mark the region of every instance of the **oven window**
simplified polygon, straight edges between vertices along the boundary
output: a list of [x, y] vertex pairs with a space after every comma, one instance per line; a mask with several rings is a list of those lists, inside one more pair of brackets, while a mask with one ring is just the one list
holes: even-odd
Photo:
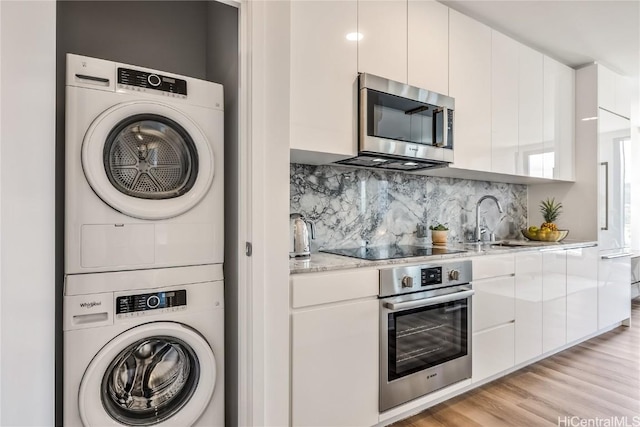
[[441, 110], [434, 106], [428, 104], [397, 96], [369, 90], [367, 95], [368, 103], [367, 107], [369, 120], [367, 124], [367, 134], [371, 136], [429, 145], [434, 143], [436, 129], [434, 123]]
[[468, 354], [467, 339], [468, 332], [467, 325], [467, 299], [388, 314], [388, 380], [391, 381], [419, 371], [433, 367]]

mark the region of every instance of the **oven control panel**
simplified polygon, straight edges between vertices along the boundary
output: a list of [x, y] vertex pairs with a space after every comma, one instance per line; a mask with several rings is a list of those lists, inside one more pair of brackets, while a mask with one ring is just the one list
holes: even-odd
[[402, 294], [451, 286], [466, 284], [472, 282], [472, 263], [469, 259], [464, 261], [454, 261], [445, 263], [431, 264], [404, 267], [397, 267], [380, 270], [380, 296], [389, 296]]

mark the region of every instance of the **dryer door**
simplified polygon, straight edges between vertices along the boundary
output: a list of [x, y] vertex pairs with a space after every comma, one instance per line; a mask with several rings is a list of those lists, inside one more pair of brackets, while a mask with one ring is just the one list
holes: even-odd
[[214, 160], [211, 146], [206, 137], [196, 124], [184, 114], [172, 106], [152, 101], [135, 101], [117, 105], [105, 111], [93, 121], [84, 138], [82, 148], [82, 164], [85, 175], [94, 192], [106, 203], [123, 214], [142, 219], [163, 219], [180, 215], [195, 206], [208, 192], [214, 176]]
[[216, 360], [210, 346], [198, 332], [182, 324], [171, 322], [153, 322], [136, 327], [122, 333], [102, 348], [89, 365], [82, 379], [78, 396], [80, 417], [85, 426], [190, 426], [202, 415], [210, 401], [215, 388], [216, 374]]

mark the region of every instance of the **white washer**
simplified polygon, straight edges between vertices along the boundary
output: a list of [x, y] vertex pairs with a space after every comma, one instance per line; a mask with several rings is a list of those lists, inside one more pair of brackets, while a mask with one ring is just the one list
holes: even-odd
[[64, 306], [64, 425], [68, 427], [123, 426], [224, 426], [224, 317], [222, 265], [199, 266], [66, 276]]
[[66, 78], [65, 193], [65, 273], [69, 274], [223, 263], [223, 87], [218, 84], [150, 69], [98, 59], [68, 54]]

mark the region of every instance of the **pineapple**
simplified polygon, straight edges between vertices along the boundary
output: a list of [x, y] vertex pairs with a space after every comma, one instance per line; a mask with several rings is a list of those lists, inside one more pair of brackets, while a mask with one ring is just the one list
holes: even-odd
[[562, 209], [562, 204], [559, 202], [555, 203], [555, 198], [550, 199], [548, 198], [540, 203], [540, 208], [545, 222], [541, 226], [541, 228], [545, 228], [551, 231], [558, 231], [557, 225], [553, 222], [556, 221], [560, 214]]

